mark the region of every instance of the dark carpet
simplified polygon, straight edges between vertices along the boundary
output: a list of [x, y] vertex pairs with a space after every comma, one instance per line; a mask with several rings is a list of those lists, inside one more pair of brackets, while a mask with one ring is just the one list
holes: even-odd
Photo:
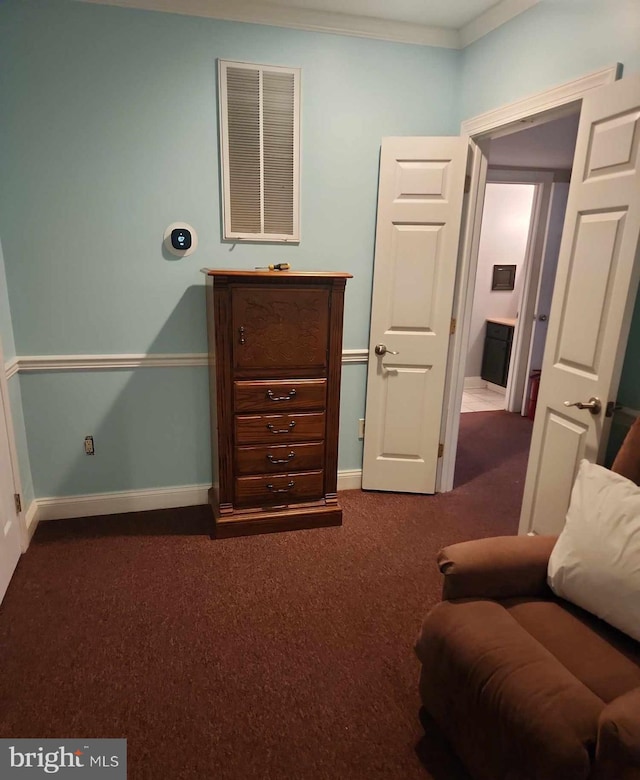
[[27, 554], [23, 556], [0, 610], [0, 737], [127, 737], [129, 779], [288, 778], [384, 778], [458, 780], [466, 777], [434, 727], [424, 732], [418, 719], [418, 663], [412, 648], [425, 612], [438, 601], [441, 583], [434, 560], [439, 547], [454, 541], [516, 532], [531, 425], [528, 420], [503, 412], [462, 414], [459, 469], [454, 492], [431, 496], [350, 491], [340, 494], [345, 519], [342, 527], [215, 541], [209, 540], [209, 511], [204, 507], [41, 523]]

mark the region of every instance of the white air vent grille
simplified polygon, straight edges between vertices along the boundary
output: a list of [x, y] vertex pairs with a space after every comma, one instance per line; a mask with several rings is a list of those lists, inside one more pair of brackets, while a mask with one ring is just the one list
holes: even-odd
[[224, 205], [224, 238], [229, 239], [242, 239], [272, 241], [299, 241], [299, 70], [220, 61], [220, 85], [221, 147]]

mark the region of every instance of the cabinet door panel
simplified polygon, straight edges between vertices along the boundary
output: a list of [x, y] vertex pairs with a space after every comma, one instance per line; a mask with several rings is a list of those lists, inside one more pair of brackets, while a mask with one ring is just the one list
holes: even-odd
[[326, 370], [329, 327], [329, 291], [324, 288], [313, 289], [287, 286], [268, 288], [243, 286], [232, 288], [233, 328], [233, 348], [234, 366], [236, 370], [277, 370], [314, 367], [321, 374]]
[[510, 349], [509, 342], [488, 337], [485, 341], [481, 374], [481, 378], [485, 380], [501, 386], [506, 386], [506, 378], [508, 370], [508, 361]]

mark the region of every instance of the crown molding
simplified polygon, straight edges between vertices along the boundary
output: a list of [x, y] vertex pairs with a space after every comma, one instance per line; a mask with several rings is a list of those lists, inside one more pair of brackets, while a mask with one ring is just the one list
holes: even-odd
[[540, 2], [540, 0], [502, 0], [466, 25], [459, 30], [459, 48], [463, 49], [476, 41]]
[[132, 9], [162, 12], [217, 19], [368, 38], [394, 42], [455, 49], [461, 49], [482, 37], [539, 2], [541, 0], [502, 0], [459, 30], [377, 18], [291, 7], [251, 0], [76, 0], [85, 3], [115, 6]]
[[448, 29], [376, 18], [288, 7], [267, 3], [260, 3], [249, 0], [77, 0], [86, 3], [115, 6], [233, 21], [377, 39], [395, 42], [456, 49], [460, 47], [458, 30]]

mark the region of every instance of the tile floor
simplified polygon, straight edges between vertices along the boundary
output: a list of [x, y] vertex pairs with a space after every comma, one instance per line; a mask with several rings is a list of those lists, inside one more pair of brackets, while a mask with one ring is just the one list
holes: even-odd
[[476, 389], [466, 389], [463, 393], [461, 412], [503, 410], [505, 407], [505, 395], [487, 388], [478, 388]]

